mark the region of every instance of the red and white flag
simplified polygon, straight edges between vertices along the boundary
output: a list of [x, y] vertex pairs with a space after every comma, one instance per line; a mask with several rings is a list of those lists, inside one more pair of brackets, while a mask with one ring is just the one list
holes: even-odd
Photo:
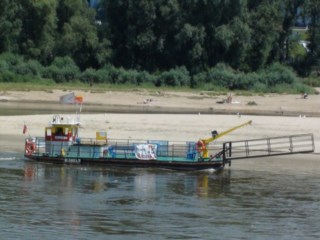
[[27, 130], [27, 128], [26, 124], [24, 124], [23, 129], [23, 134], [26, 134]]

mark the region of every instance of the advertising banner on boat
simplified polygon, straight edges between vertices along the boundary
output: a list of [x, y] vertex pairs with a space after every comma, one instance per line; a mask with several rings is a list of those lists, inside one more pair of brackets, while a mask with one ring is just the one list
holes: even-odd
[[157, 145], [151, 144], [137, 144], [135, 147], [135, 155], [137, 159], [144, 160], [156, 160], [157, 158]]

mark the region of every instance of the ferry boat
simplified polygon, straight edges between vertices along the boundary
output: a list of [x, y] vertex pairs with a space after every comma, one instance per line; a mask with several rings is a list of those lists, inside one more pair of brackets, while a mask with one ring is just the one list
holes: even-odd
[[122, 140], [112, 139], [108, 137], [107, 132], [96, 132], [96, 138], [79, 138], [80, 125], [79, 116], [75, 119], [68, 117], [63, 117], [55, 115], [49, 125], [45, 129], [45, 137], [30, 137], [25, 140], [25, 157], [28, 159], [43, 162], [66, 164], [99, 164], [120, 166], [141, 167], [151, 167], [181, 170], [203, 170], [207, 169], [220, 170], [224, 168], [227, 163], [231, 167], [231, 160], [255, 157], [261, 157], [288, 154], [314, 152], [314, 142], [312, 134], [306, 134], [281, 137], [225, 142], [220, 146], [209, 144], [217, 139], [235, 130], [251, 124], [251, 120], [221, 133], [212, 130], [210, 137], [196, 141], [176, 142], [172, 142], [165, 140], [134, 140], [130, 139]]

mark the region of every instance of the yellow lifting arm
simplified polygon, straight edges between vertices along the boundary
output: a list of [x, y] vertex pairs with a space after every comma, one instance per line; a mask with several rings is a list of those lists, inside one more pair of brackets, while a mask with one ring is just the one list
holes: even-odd
[[235, 130], [245, 126], [252, 123], [252, 120], [249, 121], [240, 125], [234, 127], [228, 130], [216, 135], [211, 137], [212, 138], [205, 139], [201, 139], [201, 141], [203, 141], [206, 145], [215, 140]]
[[200, 139], [196, 144], [196, 148], [199, 153], [203, 153], [201, 154], [203, 158], [207, 158], [209, 157], [209, 153], [207, 147], [208, 144], [213, 141], [235, 130], [245, 126], [252, 123], [251, 119], [250, 121], [244, 123], [240, 125], [234, 127], [230, 129], [219, 134], [213, 135], [212, 137], [205, 139]]

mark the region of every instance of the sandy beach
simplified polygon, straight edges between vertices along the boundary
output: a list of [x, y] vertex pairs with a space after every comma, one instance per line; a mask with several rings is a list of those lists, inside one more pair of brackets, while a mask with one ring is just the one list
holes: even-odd
[[[308, 164], [303, 160], [304, 155], [292, 155], [284, 157], [278, 157], [286, 167], [292, 166], [290, 162], [294, 161], [302, 167], [309, 167], [311, 171], [320, 170], [320, 136], [319, 117], [320, 95], [312, 95], [305, 99], [298, 95], [236, 96], [232, 96], [232, 103], [220, 103], [227, 96], [212, 96], [202, 93], [185, 93], [167, 92], [169, 93], [138, 91], [134, 92], [106, 92], [102, 93], [80, 92], [75, 93], [84, 97], [84, 102], [81, 117], [82, 128], [80, 133], [81, 137], [95, 137], [95, 131], [107, 130], [109, 138], [153, 139], [158, 140], [165, 139], [183, 141], [194, 141], [204, 137], [209, 137], [212, 130], [223, 131], [252, 119], [253, 124], [232, 132], [219, 141], [224, 141], [279, 136], [308, 133], [313, 133], [315, 140], [315, 153], [307, 155]], [[22, 134], [22, 129], [25, 122], [30, 136], [43, 136], [45, 127], [51, 119], [52, 114], [40, 114], [36, 115], [0, 116], [0, 151], [23, 151], [25, 135]], [[58, 90], [49, 93], [43, 92], [0, 92], [0, 109], [9, 109], [13, 106], [17, 108], [53, 108], [59, 115], [59, 110], [70, 109], [71, 113], [75, 106], [59, 104], [59, 97], [68, 92]], [[247, 164], [235, 162], [233, 167], [255, 167], [251, 160], [244, 160]], [[274, 159], [269, 160], [258, 163], [268, 168]], [[249, 105], [248, 102], [255, 102], [257, 105]]]
[[[227, 99], [227, 95], [214, 95], [210, 92], [179, 92], [138, 90], [130, 91], [74, 91], [75, 95], [82, 96], [84, 100], [83, 105], [83, 112], [110, 113], [188, 113], [217, 114], [247, 114], [251, 115], [294, 116], [320, 117], [320, 95], [310, 95], [305, 99], [300, 95], [287, 95], [271, 94], [248, 96], [238, 96], [232, 93], [228, 93], [232, 96], [231, 103], [221, 103]], [[70, 91], [54, 90], [49, 92], [43, 91], [0, 91], [0, 108], [5, 109], [15, 108], [28, 109], [32, 108], [43, 109], [54, 108], [52, 109], [63, 110], [74, 109], [74, 107], [69, 105], [59, 103], [59, 97], [72, 92]]]

